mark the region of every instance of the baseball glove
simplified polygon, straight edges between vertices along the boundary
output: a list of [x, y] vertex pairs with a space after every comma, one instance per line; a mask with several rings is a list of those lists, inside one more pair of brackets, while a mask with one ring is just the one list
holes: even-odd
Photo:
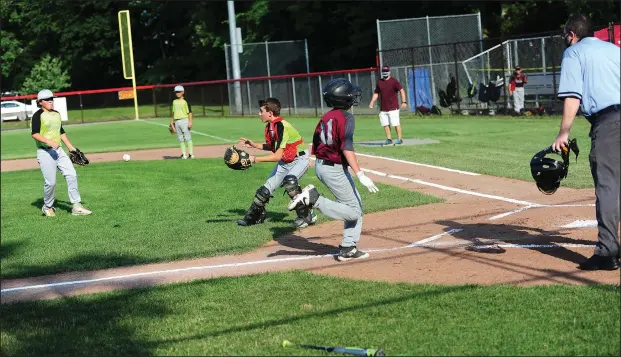
[[234, 170], [245, 170], [251, 167], [252, 163], [250, 159], [250, 155], [246, 152], [244, 150], [238, 149], [234, 146], [230, 146], [232, 147], [227, 148], [224, 155], [224, 160], [226, 165], [230, 168]]
[[170, 123], [172, 124], [169, 124], [168, 129], [171, 134], [176, 134], [176, 129], [174, 123]]
[[73, 163], [81, 166], [85, 166], [89, 164], [89, 161], [83, 152], [82, 152], [77, 148], [75, 148], [75, 151], [70, 151], [69, 157], [72, 162]]

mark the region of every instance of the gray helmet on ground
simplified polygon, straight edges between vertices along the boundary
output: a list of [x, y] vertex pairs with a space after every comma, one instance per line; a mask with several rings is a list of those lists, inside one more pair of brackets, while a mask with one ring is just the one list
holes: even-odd
[[338, 109], [348, 109], [359, 104], [361, 96], [361, 91], [360, 87], [354, 85], [348, 80], [344, 78], [336, 78], [327, 83], [322, 92], [325, 103], [330, 107]]

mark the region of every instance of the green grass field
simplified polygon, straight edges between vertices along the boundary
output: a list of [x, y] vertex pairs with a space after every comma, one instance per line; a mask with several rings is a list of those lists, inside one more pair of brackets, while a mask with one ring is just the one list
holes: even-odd
[[[0, 355], [329, 355], [321, 352], [280, 348], [283, 338], [302, 343], [383, 348], [391, 355], [619, 355], [619, 286], [543, 286], [523, 288], [508, 286], [441, 286], [354, 281], [295, 271], [233, 278], [224, 278], [43, 301], [0, 305]], [[245, 172], [230, 171], [219, 159], [190, 159], [99, 163], [77, 168], [83, 201], [95, 214], [87, 217], [71, 217], [65, 180], [58, 174], [56, 219], [40, 216], [43, 182], [39, 169], [2, 173], [0, 262], [2, 279], [139, 264], [245, 252], [290, 232], [294, 213], [286, 211], [286, 198], [279, 189], [267, 207], [270, 214], [267, 224], [240, 229], [234, 223], [247, 210], [256, 189], [262, 184], [272, 165], [259, 165]], [[559, 118], [408, 118], [403, 118], [404, 137], [438, 139], [440, 144], [381, 148], [355, 147], [359, 152], [532, 181], [528, 163], [535, 152], [551, 144], [558, 129]], [[168, 119], [83, 125], [66, 126], [72, 143], [88, 153], [179, 146], [163, 125]], [[195, 119], [195, 145], [223, 144], [224, 140], [197, 134], [204, 133], [233, 141], [243, 135], [260, 141], [263, 127], [257, 117]], [[373, 195], [358, 185], [367, 213], [440, 201], [436, 198], [377, 183], [381, 194]], [[578, 119], [573, 130], [582, 150], [577, 164], [572, 160], [569, 177], [562, 184], [571, 187], [592, 187], [588, 166], [589, 141], [587, 124]], [[4, 130], [2, 134], [2, 159], [33, 158], [36, 152], [28, 130]], [[382, 140], [384, 135], [375, 116], [358, 117], [355, 141]], [[317, 118], [289, 119], [307, 138], [316, 126]], [[323, 194], [330, 195], [309, 169], [301, 184], [316, 183]], [[328, 219], [319, 213], [320, 223]]]
[[[242, 217], [250, 205], [257, 189], [263, 184], [273, 165], [258, 165], [252, 170], [241, 172], [228, 169], [219, 159], [137, 161], [97, 164], [86, 168], [78, 167], [79, 185], [84, 204], [95, 212], [90, 217], [75, 217], [70, 214], [71, 207], [64, 178], [59, 174], [57, 184], [57, 218], [43, 217], [40, 212], [42, 204], [42, 178], [39, 170], [2, 173], [2, 207], [1, 278], [10, 278], [41, 275], [66, 271], [87, 270], [236, 253], [252, 250], [281, 235], [294, 232], [291, 225], [296, 213], [287, 211], [286, 206], [289, 201], [281, 189], [275, 192], [267, 207], [269, 214], [267, 224], [243, 228], [237, 227], [236, 220]], [[358, 183], [366, 212], [373, 212], [440, 201], [435, 198], [392, 186], [378, 184], [382, 195], [374, 195]], [[313, 183], [328, 197], [333, 198], [330, 192], [321, 185], [311, 168], [303, 178], [302, 185]], [[329, 219], [318, 213], [320, 223]]]
[[[550, 145], [557, 135], [560, 119], [556, 117], [517, 118], [501, 117], [465, 117], [439, 118], [405, 117], [402, 121], [405, 138], [425, 138], [439, 140], [439, 144], [391, 147], [365, 147], [357, 144], [356, 150], [362, 153], [385, 156], [490, 175], [532, 181], [529, 164], [531, 158], [538, 151]], [[70, 126], [66, 129], [73, 144], [87, 153], [144, 149], [164, 147], [178, 147], [176, 137], [170, 135], [165, 127], [152, 123], [167, 124], [167, 119]], [[258, 140], [262, 139], [263, 126], [257, 117], [239, 118], [197, 118], [194, 122], [194, 145], [224, 144], [223, 140], [198, 134], [202, 133], [234, 141], [243, 136]], [[568, 177], [563, 182], [563, 186], [575, 188], [593, 188], [588, 161], [590, 142], [588, 135], [588, 122], [577, 117], [572, 134], [578, 141], [581, 151], [578, 161], [572, 160]], [[33, 157], [37, 154], [28, 130], [2, 131], [2, 145], [1, 156], [2, 160]], [[375, 116], [360, 116], [356, 122], [355, 141], [383, 140], [384, 134]], [[309, 143], [317, 122], [317, 118], [291, 118], [290, 122], [296, 127]]]
[[283, 355], [339, 355], [304, 349], [283, 349], [280, 345], [284, 338], [296, 343], [337, 346], [358, 346], [384, 349], [387, 355], [451, 356], [534, 356], [619, 356], [619, 289], [611, 286], [544, 286], [519, 288], [508, 286], [435, 286], [355, 281], [314, 275], [304, 272], [288, 272], [232, 278], [222, 278], [156, 287], [44, 301], [0, 305], [1, 323], [0, 334], [2, 355], [87, 355], [91, 356], [128, 355], [252, 355], [256, 356]]

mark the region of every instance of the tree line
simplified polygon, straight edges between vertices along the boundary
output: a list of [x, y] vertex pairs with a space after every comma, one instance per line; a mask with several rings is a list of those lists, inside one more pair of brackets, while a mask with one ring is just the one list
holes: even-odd
[[[43, 85], [55, 90], [85, 90], [129, 85], [122, 72], [117, 12], [121, 10], [130, 10], [137, 84], [172, 83], [226, 78], [224, 43], [230, 43], [226, 1], [163, 1], [139, 0], [125, 1], [103, 0], [0, 0], [1, 76], [1, 92], [18, 91], [24, 94], [33, 93]], [[619, 1], [611, 0], [592, 1], [580, 0], [552, 1], [473, 1], [469, 2], [419, 1], [332, 1], [304, 0], [292, 1], [256, 0], [235, 2], [237, 27], [241, 27], [244, 42], [280, 41], [307, 39], [311, 71], [321, 71], [369, 67], [374, 66], [377, 43], [376, 20], [464, 14], [480, 12], [485, 37], [490, 38], [561, 30], [569, 14], [579, 12], [588, 14], [598, 26], [619, 21]]]

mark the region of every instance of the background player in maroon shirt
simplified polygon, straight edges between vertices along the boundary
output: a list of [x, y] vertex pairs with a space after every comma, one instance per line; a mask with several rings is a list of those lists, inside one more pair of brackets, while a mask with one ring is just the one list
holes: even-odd
[[366, 176], [359, 167], [353, 145], [353, 138], [355, 123], [353, 115], [347, 110], [353, 106], [359, 104], [361, 89], [342, 77], [329, 82], [323, 89], [323, 97], [327, 105], [334, 108], [322, 116], [315, 130], [313, 138], [313, 153], [316, 157], [315, 173], [321, 182], [329, 188], [336, 198], [336, 202], [321, 196], [313, 185], [306, 186], [289, 204], [288, 209], [292, 210], [301, 205], [309, 207], [315, 207], [328, 217], [344, 221], [344, 231], [339, 254], [336, 260], [343, 261], [354, 259], [368, 258], [368, 254], [357, 249], [357, 244], [360, 239], [362, 227], [362, 218], [363, 212], [361, 199], [349, 171], [348, 166], [352, 168], [360, 182], [374, 194], [379, 191], [371, 179]]
[[[372, 110], [376, 101], [381, 94], [381, 102], [379, 118], [381, 124], [384, 128], [386, 135], [385, 145], [393, 144], [391, 137], [391, 133], [390, 126], [394, 126], [398, 137], [394, 144], [402, 144], [402, 132], [400, 124], [400, 107], [405, 109], [407, 106], [405, 91], [399, 81], [390, 76], [390, 66], [382, 66], [382, 78], [377, 84], [369, 106]], [[401, 106], [398, 105], [397, 92], [401, 92]]]
[[516, 66], [515, 71], [512, 75], [509, 80], [509, 95], [513, 96], [514, 106], [514, 110], [517, 115], [521, 115], [524, 108], [524, 85], [528, 83], [528, 78], [527, 74], [523, 72], [520, 66]]

